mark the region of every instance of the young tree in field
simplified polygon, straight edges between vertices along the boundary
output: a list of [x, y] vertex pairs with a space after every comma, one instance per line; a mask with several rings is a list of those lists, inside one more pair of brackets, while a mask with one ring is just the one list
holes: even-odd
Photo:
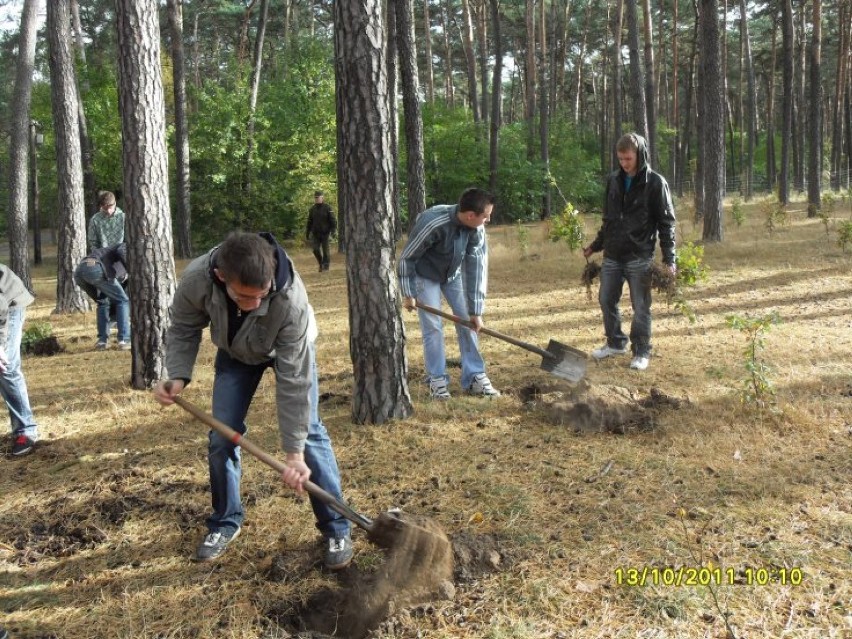
[[28, 288], [32, 288], [28, 256], [28, 234], [27, 229], [28, 199], [28, 161], [30, 110], [37, 30], [37, 15], [41, 2], [37, 0], [25, 0], [21, 16], [15, 82], [11, 105], [9, 156], [9, 204], [7, 214], [9, 249], [9, 267], [15, 272]]
[[700, 7], [699, 22], [699, 30], [701, 41], [700, 56], [701, 92], [698, 98], [704, 105], [703, 111], [704, 123], [703, 127], [702, 162], [704, 197], [703, 202], [704, 224], [702, 238], [704, 242], [719, 242], [723, 240], [722, 213], [725, 178], [724, 101], [722, 72], [720, 23], [717, 0], [699, 0]]
[[781, 162], [778, 185], [778, 197], [781, 204], [787, 204], [789, 200], [790, 150], [792, 138], [793, 106], [793, 12], [791, 0], [781, 0], [782, 26], [782, 88], [783, 92], [782, 105], [782, 126], [781, 135], [782, 141]]
[[753, 194], [754, 153], [756, 142], [757, 129], [756, 118], [756, 92], [754, 68], [746, 7], [746, 0], [739, 0], [740, 20], [740, 25], [746, 81], [743, 119], [746, 123], [745, 130], [746, 139], [745, 156], [743, 160], [743, 180], [742, 193], [745, 201], [751, 201]]
[[51, 0], [47, 5], [47, 27], [57, 171], [59, 202], [58, 227], [56, 313], [81, 312], [88, 310], [89, 306], [85, 295], [73, 280], [74, 269], [86, 253], [86, 233], [82, 166], [79, 131], [79, 116], [71, 37], [71, 18], [69, 0]]
[[405, 353], [405, 331], [401, 316], [395, 267], [394, 211], [391, 192], [394, 160], [390, 155], [387, 67], [385, 57], [386, 36], [382, 13], [382, 3], [378, 0], [355, 0], [334, 3], [334, 34], [338, 145], [339, 205], [345, 209], [347, 281], [349, 299], [350, 351], [353, 367], [352, 419], [357, 423], [379, 423], [411, 416], [412, 407], [407, 381], [407, 361]]
[[177, 255], [184, 259], [192, 257], [190, 190], [190, 154], [186, 102], [185, 71], [185, 60], [183, 44], [183, 19], [182, 8], [183, 0], [168, 0], [168, 12], [173, 68], [173, 84], [175, 129], [174, 140], [176, 168], [176, 201], [175, 222], [177, 241]]
[[418, 214], [426, 209], [425, 184], [425, 170], [422, 113], [419, 98], [419, 80], [417, 68], [413, 11], [413, 0], [392, 0], [396, 10], [397, 46], [401, 72], [407, 155], [407, 175], [406, 180], [408, 199], [408, 217], [409, 229], [413, 224]]
[[[626, 0], [625, 10], [627, 17], [630, 71], [630, 82], [629, 86], [632, 110], [632, 115], [635, 131], [647, 139], [648, 132], [647, 115], [645, 95], [644, 76], [641, 58], [639, 52], [639, 34], [637, 0]], [[653, 158], [652, 148], [648, 150]]]
[[164, 340], [168, 324], [168, 308], [175, 289], [175, 278], [171, 221], [168, 193], [168, 170], [165, 134], [165, 108], [160, 65], [160, 36], [157, 0], [116, 0], [116, 18], [119, 53], [118, 58], [119, 100], [123, 146], [122, 158], [127, 221], [126, 240], [128, 248], [129, 294], [131, 300], [132, 342], [131, 385], [136, 389], [145, 389], [164, 376]]
[[822, 138], [821, 134], [822, 126], [821, 48], [822, 34], [822, 23], [821, 0], [813, 0], [812, 11], [812, 33], [810, 50], [809, 87], [809, 124], [808, 147], [809, 151], [808, 160], [808, 217], [816, 217], [817, 212], [821, 207]]

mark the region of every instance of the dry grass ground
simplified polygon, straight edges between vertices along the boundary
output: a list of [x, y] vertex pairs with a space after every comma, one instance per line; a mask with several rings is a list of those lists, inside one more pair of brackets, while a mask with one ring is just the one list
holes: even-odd
[[[359, 427], [349, 421], [350, 386], [345, 278], [340, 257], [321, 275], [307, 249], [293, 249], [320, 322], [321, 409], [338, 452], [346, 496], [357, 509], [372, 515], [394, 506], [438, 521], [457, 547], [455, 585], [429, 604], [397, 609], [374, 632], [375, 637], [610, 638], [726, 637], [724, 614], [737, 637], [852, 637], [852, 261], [797, 204], [788, 225], [769, 239], [759, 207], [749, 207], [742, 228], [728, 222], [725, 243], [705, 248], [710, 278], [687, 293], [698, 319], [694, 324], [659, 301], [655, 305], [655, 355], [646, 373], [629, 371], [626, 357], [589, 364], [587, 393], [638, 405], [654, 388], [681, 403], [660, 402], [621, 434], [574, 428], [555, 407], [573, 401], [569, 385], [537, 368], [541, 358], [490, 337], [481, 340], [492, 380], [505, 396], [489, 402], [458, 393], [458, 369], [453, 369], [452, 400], [438, 404], [427, 399], [416, 316], [406, 314], [411, 390], [417, 413], [405, 422]], [[55, 265], [34, 272], [38, 298], [27, 321], [49, 321], [66, 351], [53, 357], [28, 357], [23, 365], [45, 441], [25, 460], [0, 459], [0, 621], [18, 638], [281, 638], [295, 635], [320, 598], [345, 588], [354, 573], [365, 575], [383, 563], [381, 553], [356, 532], [356, 561], [348, 576], [323, 572], [309, 507], [291, 496], [272, 472], [254, 460], [244, 461], [245, 530], [218, 564], [190, 563], [208, 506], [205, 429], [176, 407], [164, 411], [145, 393], [128, 388], [130, 353], [94, 352], [95, 316], [52, 317]], [[524, 261], [516, 228], [492, 228], [488, 326], [544, 347], [550, 337], [588, 351], [602, 343], [600, 311], [579, 284], [583, 258], [545, 240], [545, 229], [532, 225]], [[777, 406], [766, 411], [741, 403], [744, 337], [725, 323], [727, 314], [758, 316], [774, 310], [783, 320], [766, 335], [765, 357], [777, 389]], [[278, 451], [272, 379], [266, 376], [249, 415], [250, 437], [270, 451]], [[722, 570], [718, 586], [650, 584], [665, 567], [697, 567], [709, 564]], [[208, 409], [213, 349], [206, 343], [186, 398]], [[802, 583], [758, 585], [763, 569], [801, 569]], [[646, 586], [618, 585], [617, 569], [648, 567]], [[679, 239], [694, 239], [700, 232], [684, 221]], [[849, 205], [834, 214], [848, 220]]]

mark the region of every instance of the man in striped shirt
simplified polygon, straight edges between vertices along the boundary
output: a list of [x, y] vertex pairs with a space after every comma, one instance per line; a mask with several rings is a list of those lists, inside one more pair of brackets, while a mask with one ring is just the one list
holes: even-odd
[[[487, 246], [484, 226], [490, 219], [494, 204], [494, 197], [483, 189], [471, 188], [464, 191], [457, 205], [438, 205], [424, 211], [418, 217], [400, 257], [398, 271], [405, 309], [414, 310], [418, 303], [440, 308], [442, 293], [455, 315], [472, 323], [474, 330], [456, 324], [462, 367], [461, 386], [470, 394], [489, 397], [499, 396], [485, 372], [485, 365], [478, 346], [478, 331], [481, 327], [487, 287]], [[450, 398], [441, 318], [419, 309], [418, 314], [423, 337], [425, 366], [429, 377], [431, 398], [443, 400]]]

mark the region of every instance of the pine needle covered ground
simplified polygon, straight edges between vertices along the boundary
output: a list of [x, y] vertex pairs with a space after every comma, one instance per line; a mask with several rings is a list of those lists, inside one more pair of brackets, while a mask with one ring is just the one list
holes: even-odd
[[[852, 263], [819, 220], [806, 220], [801, 203], [791, 208], [790, 224], [768, 236], [759, 206], [747, 207], [743, 227], [728, 222], [725, 244], [704, 247], [709, 279], [684, 292], [696, 322], [659, 299], [654, 306], [654, 356], [646, 373], [630, 371], [627, 356], [590, 364], [586, 383], [575, 388], [539, 369], [539, 357], [491, 337], [480, 339], [492, 381], [505, 394], [492, 402], [463, 396], [454, 367], [450, 402], [428, 400], [416, 316], [405, 313], [414, 416], [405, 422], [361, 427], [349, 422], [350, 379], [345, 278], [340, 255], [327, 273], [317, 273], [308, 249], [292, 248], [320, 322], [321, 411], [335, 443], [347, 499], [369, 516], [393, 507], [435, 520], [450, 536], [455, 552], [455, 577], [426, 603], [391, 607], [373, 637], [535, 638], [602, 637], [850, 637], [852, 630]], [[356, 563], [341, 575], [325, 573], [309, 506], [293, 497], [270, 469], [244, 458], [243, 493], [248, 512], [244, 532], [218, 563], [191, 563], [207, 511], [206, 429], [177, 407], [162, 410], [147, 393], [129, 389], [129, 352], [95, 352], [95, 315], [54, 317], [55, 261], [33, 273], [38, 297], [26, 325], [48, 321], [65, 352], [49, 357], [26, 357], [24, 369], [44, 439], [29, 458], [0, 458], [0, 622], [17, 638], [262, 638], [350, 636], [335, 620], [335, 602], [383, 566], [383, 554], [356, 531]], [[490, 229], [491, 263], [487, 326], [545, 348], [551, 338], [587, 351], [603, 343], [600, 310], [579, 282], [585, 260], [546, 240], [546, 228], [534, 225], [521, 243], [515, 227]], [[743, 403], [746, 337], [726, 317], [758, 318], [774, 311], [781, 320], [764, 333], [762, 378], [774, 384], [775, 398]], [[278, 453], [273, 378], [265, 376], [249, 416], [250, 439]], [[214, 350], [205, 341], [187, 399], [209, 410]], [[697, 239], [701, 232], [688, 221], [680, 223], [679, 241]], [[837, 223], [850, 219], [849, 204], [834, 211]], [[458, 357], [450, 331], [449, 356]], [[621, 306], [630, 320], [627, 294]]]

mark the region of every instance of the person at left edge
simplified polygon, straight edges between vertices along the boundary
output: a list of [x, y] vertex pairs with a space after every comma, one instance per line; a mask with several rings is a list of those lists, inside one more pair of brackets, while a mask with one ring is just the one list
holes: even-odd
[[[190, 381], [204, 327], [210, 326], [211, 339], [217, 347], [212, 403], [213, 416], [243, 435], [248, 430], [244, 420], [263, 373], [269, 368], [274, 370], [279, 431], [288, 466], [281, 479], [301, 493], [308, 478], [335, 497], [342, 498], [339, 472], [331, 442], [318, 412], [318, 379], [315, 351], [317, 327], [305, 288], [290, 258], [270, 233], [235, 233], [209, 252], [191, 262], [182, 275], [170, 308], [171, 324], [166, 337], [166, 367], [170, 380], [158, 382], [153, 392], [162, 405], [174, 404], [173, 397], [181, 392]], [[209, 435], [208, 457], [213, 512], [207, 520], [208, 532], [197, 548], [195, 560], [217, 559], [240, 533], [245, 514], [240, 498], [241, 449], [212, 430]], [[349, 521], [312, 496], [311, 503], [319, 530], [326, 541], [324, 563], [331, 570], [346, 568], [353, 556]]]
[[35, 300], [22, 281], [8, 266], [0, 264], [0, 391], [9, 411], [12, 434], [12, 443], [11, 454], [16, 457], [25, 455], [31, 452], [39, 438], [38, 427], [33, 415], [29, 399], [27, 386], [21, 367], [21, 344], [26, 307]]

